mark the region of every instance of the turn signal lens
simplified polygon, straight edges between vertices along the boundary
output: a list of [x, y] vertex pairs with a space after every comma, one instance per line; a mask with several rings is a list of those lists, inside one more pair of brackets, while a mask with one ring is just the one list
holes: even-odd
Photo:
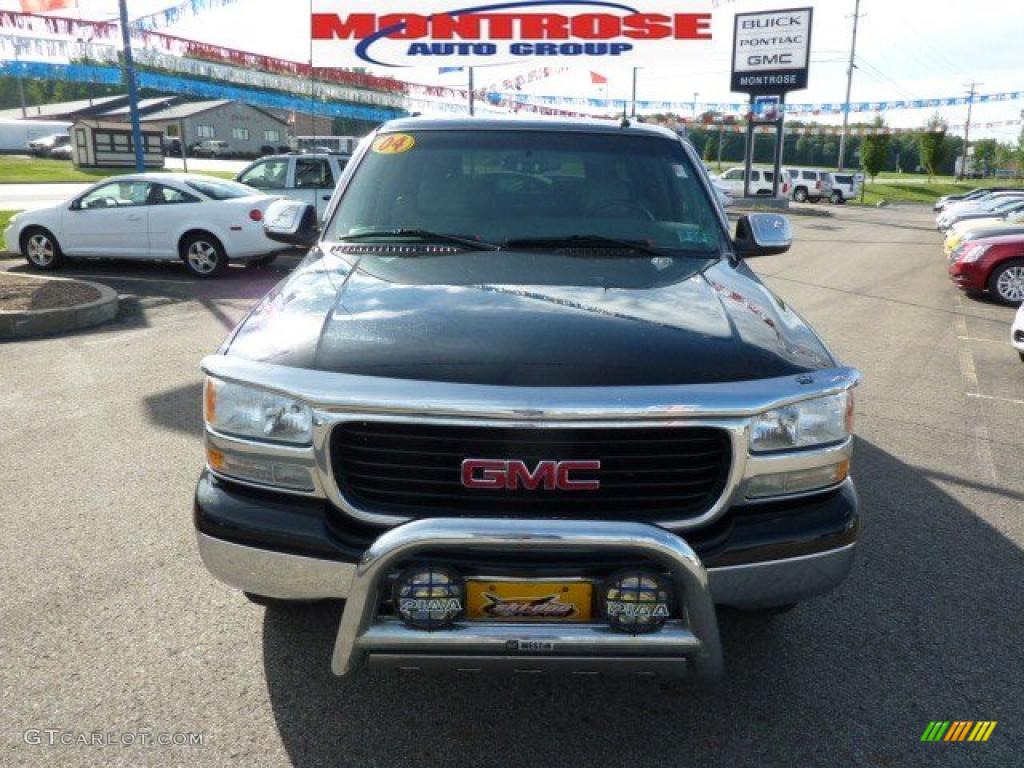
[[836, 464], [808, 469], [797, 470], [790, 472], [778, 473], [755, 476], [748, 481], [745, 496], [750, 499], [764, 498], [809, 492], [834, 486], [845, 480], [848, 475], [850, 464], [848, 459]]

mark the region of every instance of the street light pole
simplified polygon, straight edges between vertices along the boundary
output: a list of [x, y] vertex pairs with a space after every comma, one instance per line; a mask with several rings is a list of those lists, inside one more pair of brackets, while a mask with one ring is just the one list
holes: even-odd
[[855, 0], [855, 9], [853, 19], [853, 23], [846, 92], [843, 114], [842, 131], [840, 139], [838, 165], [838, 170], [842, 171], [844, 167], [845, 150], [848, 126], [853, 73], [855, 66], [855, 56], [858, 21], [860, 16], [859, 12], [860, 0]]
[[130, 116], [135, 158], [135, 166], [136, 172], [141, 173], [145, 171], [145, 159], [138, 104], [138, 93], [132, 52], [126, 0], [119, 0], [120, 23], [122, 35], [125, 75], [128, 87]]

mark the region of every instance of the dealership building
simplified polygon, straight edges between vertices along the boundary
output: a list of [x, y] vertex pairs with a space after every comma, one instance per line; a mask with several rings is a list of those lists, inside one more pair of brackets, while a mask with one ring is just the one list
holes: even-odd
[[[216, 140], [227, 142], [231, 153], [261, 155], [261, 147], [287, 147], [290, 127], [288, 120], [265, 110], [235, 101], [225, 100], [213, 100], [176, 104], [144, 115], [140, 120], [145, 128], [160, 130], [167, 137], [182, 138], [187, 147], [203, 141]], [[129, 119], [125, 109], [125, 114], [115, 114], [108, 117]]]

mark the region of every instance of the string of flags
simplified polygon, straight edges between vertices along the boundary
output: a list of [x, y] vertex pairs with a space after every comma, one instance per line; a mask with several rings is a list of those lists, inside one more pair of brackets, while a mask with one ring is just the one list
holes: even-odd
[[[498, 93], [502, 98], [511, 98], [529, 103], [570, 108], [598, 110], [622, 110], [623, 104], [632, 102], [621, 99], [569, 96], [535, 95], [516, 93]], [[929, 109], [947, 106], [968, 105], [969, 97], [962, 95], [937, 98], [862, 102], [850, 102], [849, 113], [872, 113], [892, 110]], [[706, 102], [651, 100], [636, 100], [637, 109], [649, 112], [697, 111], [702, 112], [745, 113], [751, 110], [749, 102]], [[820, 103], [798, 103], [778, 105], [777, 109], [792, 115], [842, 115], [844, 103], [824, 102]], [[987, 94], [975, 94], [973, 104], [997, 103], [1024, 99], [1024, 91], [1010, 91]]]
[[[187, 0], [133, 22], [131, 32], [140, 64], [185, 75], [206, 77], [252, 88], [270, 89], [325, 100], [334, 100], [406, 110], [463, 111], [469, 92], [464, 88], [426, 85], [338, 69], [313, 69], [306, 64], [183, 39], [157, 31], [188, 16], [233, 4], [238, 0]], [[0, 58], [72, 61], [85, 58], [92, 62], [117, 63], [120, 46], [119, 24], [0, 10]], [[482, 104], [497, 110], [578, 117], [593, 116], [594, 109], [620, 113], [628, 102], [619, 99], [523, 94], [524, 86], [567, 71], [569, 67], [541, 67], [478, 90]], [[637, 109], [647, 112], [710, 112], [748, 115], [752, 106], [745, 102], [702, 102], [638, 100]], [[851, 114], [967, 105], [967, 95], [937, 98], [850, 103]], [[842, 115], [842, 103], [816, 103], [812, 104], [786, 104], [775, 107], [790, 115]], [[974, 95], [974, 104], [1024, 100], [1024, 90]], [[807, 131], [817, 135], [838, 135], [838, 126], [788, 127], [790, 133]], [[871, 135], [855, 131], [877, 130], [884, 133], [917, 132], [922, 129], [882, 128], [850, 128], [851, 135]], [[971, 124], [982, 128], [1018, 124], [1020, 120]], [[721, 130], [746, 131], [745, 126], [735, 122]], [[591, 73], [592, 83], [607, 82], [600, 73]]]
[[[847, 128], [847, 136], [894, 135], [917, 134], [931, 130], [927, 127], [851, 126]], [[792, 126], [786, 125], [785, 130], [786, 135], [829, 136], [838, 136], [842, 134], [842, 127], [817, 125], [803, 126]], [[721, 124], [697, 123], [690, 121], [677, 121], [692, 129], [704, 130], [714, 133], [746, 133], [748, 124], [742, 123]], [[971, 129], [985, 129], [1017, 125], [1023, 123], [1019, 119], [988, 122], [971, 122]], [[775, 127], [768, 125], [757, 125], [754, 129], [754, 133], [774, 133]], [[949, 132], [963, 129], [964, 125], [948, 125], [945, 130]]]
[[176, 5], [151, 14], [143, 16], [131, 22], [129, 26], [144, 30], [154, 30], [170, 26], [209, 10], [221, 8], [235, 4], [238, 0], [185, 0]]

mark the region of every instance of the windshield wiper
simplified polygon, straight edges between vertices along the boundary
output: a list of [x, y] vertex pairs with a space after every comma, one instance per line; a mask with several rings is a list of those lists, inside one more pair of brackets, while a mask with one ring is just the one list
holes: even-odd
[[[660, 257], [677, 255], [681, 253], [696, 254], [698, 251], [691, 251], [662, 248], [648, 245], [642, 241], [613, 238], [594, 234], [576, 234], [564, 236], [533, 237], [513, 238], [505, 241], [503, 246], [507, 248], [535, 248], [556, 249], [570, 247], [616, 248], [624, 250], [631, 250]], [[710, 255], [701, 253], [709, 258]]]
[[498, 245], [484, 241], [449, 234], [433, 232], [428, 230], [415, 228], [396, 228], [392, 229], [372, 230], [350, 234], [337, 239], [343, 242], [353, 242], [366, 239], [391, 237], [412, 238], [425, 242], [458, 244], [470, 250], [485, 251], [492, 251], [500, 249]]

